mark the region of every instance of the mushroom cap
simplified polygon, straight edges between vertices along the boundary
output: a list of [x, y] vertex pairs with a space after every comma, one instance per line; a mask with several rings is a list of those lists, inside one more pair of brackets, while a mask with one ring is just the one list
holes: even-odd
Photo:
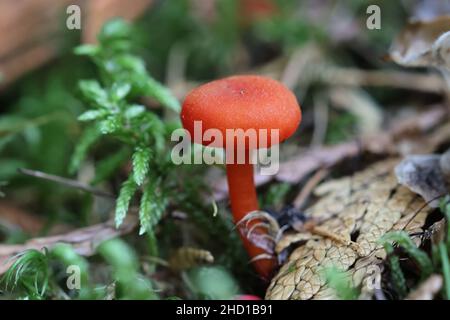
[[[294, 94], [283, 84], [267, 77], [251, 75], [242, 75], [229, 77], [204, 84], [191, 91], [184, 100], [181, 113], [181, 119], [183, 126], [190, 134], [196, 143], [214, 147], [226, 147], [227, 129], [241, 129], [245, 131], [249, 129], [254, 129], [258, 132], [257, 137], [257, 147], [260, 147], [259, 134], [261, 129], [267, 129], [267, 147], [285, 140], [295, 132], [301, 120], [301, 109]], [[217, 129], [221, 132], [223, 140], [203, 141], [203, 133], [209, 129]], [[194, 121], [201, 121], [201, 137], [194, 135]], [[271, 142], [271, 129], [278, 129], [279, 137], [278, 141]]]

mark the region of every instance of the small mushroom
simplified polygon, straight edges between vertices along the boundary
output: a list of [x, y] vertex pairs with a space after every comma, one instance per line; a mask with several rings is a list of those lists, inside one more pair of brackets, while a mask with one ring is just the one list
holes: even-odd
[[[301, 121], [301, 110], [295, 96], [289, 89], [279, 82], [269, 78], [260, 76], [244, 75], [230, 77], [207, 83], [195, 89], [188, 94], [182, 106], [181, 119], [183, 126], [194, 138], [194, 142], [209, 146], [226, 148], [227, 166], [227, 178], [234, 222], [237, 224], [250, 213], [259, 209], [254, 180], [253, 165], [251, 161], [251, 152], [260, 147], [267, 147], [282, 142], [293, 134]], [[267, 230], [260, 227], [253, 228], [251, 240], [247, 238], [247, 234], [239, 227], [241, 237], [248, 253], [253, 260], [254, 267], [263, 278], [267, 279], [276, 265], [275, 258], [267, 258], [267, 252], [252, 239], [260, 239], [267, 235]], [[246, 131], [251, 129], [256, 131], [256, 143], [251, 143], [249, 139], [239, 140], [234, 136], [233, 140], [226, 132], [235, 132], [239, 129]], [[203, 133], [209, 129], [217, 129], [221, 132], [222, 140], [218, 141], [203, 141]], [[196, 138], [194, 127], [195, 121], [201, 121], [202, 139]], [[246, 155], [243, 163], [238, 163], [237, 154], [244, 149]], [[272, 141], [271, 130], [276, 130], [278, 134], [278, 141]], [[264, 146], [260, 133], [267, 134]], [[232, 151], [227, 145], [233, 143]], [[254, 226], [257, 221], [253, 221], [250, 225]], [[266, 259], [257, 259], [264, 256]]]

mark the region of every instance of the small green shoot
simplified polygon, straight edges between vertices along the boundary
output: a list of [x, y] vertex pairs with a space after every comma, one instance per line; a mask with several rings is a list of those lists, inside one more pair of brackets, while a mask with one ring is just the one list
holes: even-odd
[[325, 277], [326, 281], [329, 288], [333, 289], [337, 297], [342, 300], [354, 300], [358, 299], [359, 293], [357, 289], [352, 285], [351, 276], [346, 272], [339, 269], [335, 267], [324, 268], [323, 273]]
[[11, 266], [3, 276], [1, 280], [1, 283], [4, 288], [12, 292], [17, 291], [23, 298], [30, 299], [42, 299], [46, 297], [47, 290], [49, 286], [49, 256], [47, 250], [39, 251], [40, 250], [30, 249], [20, 253], [11, 258], [11, 260], [15, 260]]

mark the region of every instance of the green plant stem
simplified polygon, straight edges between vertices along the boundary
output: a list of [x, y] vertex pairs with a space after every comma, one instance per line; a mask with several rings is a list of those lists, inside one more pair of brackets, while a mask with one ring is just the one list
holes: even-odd
[[442, 265], [442, 271], [444, 278], [444, 288], [447, 301], [449, 298], [450, 300], [450, 266], [449, 259], [447, 251], [445, 244], [443, 242], [439, 243], [439, 249]]

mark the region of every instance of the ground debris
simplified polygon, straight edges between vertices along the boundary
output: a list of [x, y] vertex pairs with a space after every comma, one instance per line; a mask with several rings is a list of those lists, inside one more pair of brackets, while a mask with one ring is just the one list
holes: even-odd
[[[440, 145], [450, 139], [450, 124], [440, 125], [448, 120], [448, 107], [441, 105], [429, 106], [428, 110], [404, 119], [397, 119], [389, 130], [365, 137], [361, 139], [349, 141], [335, 145], [310, 148], [301, 152], [287, 161], [281, 163], [278, 173], [272, 176], [255, 174], [255, 185], [260, 186], [275, 180], [292, 184], [298, 183], [316, 171], [325, 168], [330, 168], [344, 161], [355, 157], [365, 152], [375, 155], [388, 155], [393, 157], [415, 153], [425, 154], [433, 152]], [[226, 177], [222, 175], [211, 178], [212, 191], [213, 197], [216, 201], [225, 200], [228, 196], [228, 190]]]
[[178, 272], [195, 267], [200, 265], [207, 264], [211, 264], [215, 261], [213, 255], [209, 251], [201, 249], [189, 247], [181, 247], [176, 250], [171, 256], [168, 261], [169, 267], [173, 270]]
[[407, 157], [396, 166], [395, 173], [400, 184], [404, 185], [416, 193], [422, 196], [429, 206], [434, 208], [438, 207], [440, 198], [447, 194], [448, 192], [446, 180], [440, 166], [441, 155], [433, 154], [427, 155], [412, 155]]
[[442, 276], [437, 274], [432, 275], [426, 280], [415, 290], [410, 293], [406, 298], [406, 300], [432, 300], [436, 294], [441, 290], [443, 282]]
[[395, 62], [401, 65], [414, 67], [435, 65], [438, 66], [445, 65], [446, 59], [443, 59], [440, 55], [442, 49], [445, 49], [443, 41], [443, 37], [450, 27], [450, 17], [446, 16], [441, 16], [429, 21], [414, 21], [408, 24], [400, 34], [395, 39], [390, 49], [390, 58]]
[[[321, 198], [306, 211], [305, 215], [313, 221], [317, 221], [317, 226], [337, 236], [331, 237], [324, 233], [318, 234], [310, 231], [289, 233], [283, 236], [276, 247], [277, 254], [297, 242], [297, 246], [273, 279], [266, 293], [266, 299], [320, 299], [335, 298], [331, 290], [326, 285], [322, 270], [332, 266], [348, 271], [352, 278], [353, 285], [361, 289], [361, 298], [370, 298], [379, 286], [383, 262], [386, 255], [384, 249], [378, 242], [379, 237], [392, 230], [404, 230], [412, 234], [419, 233], [431, 208], [426, 205], [422, 198], [397, 182], [394, 172], [394, 167], [400, 160], [392, 159], [377, 163], [349, 177], [345, 177], [323, 183], [316, 188], [315, 194]], [[346, 241], [335, 241], [340, 238]]]
[[138, 224], [138, 219], [136, 215], [129, 214], [120, 228], [115, 228], [114, 220], [109, 220], [105, 222], [87, 227], [74, 230], [64, 234], [39, 238], [34, 238], [23, 244], [15, 245], [0, 245], [0, 275], [8, 270], [9, 266], [14, 262], [11, 258], [15, 255], [25, 250], [32, 249], [40, 250], [44, 248], [50, 249], [55, 245], [59, 243], [65, 243], [72, 246], [76, 253], [83, 256], [90, 256], [94, 254], [98, 245], [104, 241], [131, 232]]

